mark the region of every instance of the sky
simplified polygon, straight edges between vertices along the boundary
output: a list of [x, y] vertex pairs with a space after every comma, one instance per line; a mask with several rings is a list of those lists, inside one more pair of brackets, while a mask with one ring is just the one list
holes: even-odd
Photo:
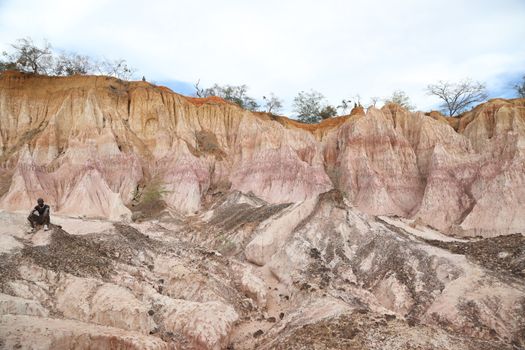
[[137, 71], [137, 78], [145, 76], [148, 81], [167, 86], [180, 93], [191, 94], [196, 81], [203, 87], [219, 84], [248, 85], [250, 95], [258, 99], [272, 92], [285, 101], [284, 114], [293, 114], [292, 105], [294, 96], [300, 91], [313, 89], [322, 93], [330, 103], [336, 105], [343, 99], [355, 100], [357, 95], [365, 106], [372, 97], [387, 98], [395, 90], [404, 90], [419, 110], [429, 110], [437, 107], [439, 100], [426, 94], [425, 87], [440, 80], [457, 81], [468, 78], [486, 83], [490, 97], [514, 97], [512, 86], [525, 74], [525, 0], [358, 0], [328, 0], [320, 1], [300, 0], [220, 0], [126, 1], [116, 0], [68, 1], [0, 0], [0, 51], [9, 50], [9, 44], [22, 37], [31, 37], [37, 44], [46, 38], [55, 49], [75, 52], [101, 58], [125, 58]]

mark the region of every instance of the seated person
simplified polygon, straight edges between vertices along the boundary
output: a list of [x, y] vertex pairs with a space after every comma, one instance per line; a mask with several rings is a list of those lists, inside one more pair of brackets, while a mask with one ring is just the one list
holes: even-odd
[[49, 205], [45, 204], [43, 199], [39, 198], [37, 201], [38, 205], [33, 208], [28, 218], [32, 228], [30, 232], [34, 232], [35, 228], [35, 225], [44, 225], [44, 229], [46, 232], [49, 228], [50, 220], [50, 209]]

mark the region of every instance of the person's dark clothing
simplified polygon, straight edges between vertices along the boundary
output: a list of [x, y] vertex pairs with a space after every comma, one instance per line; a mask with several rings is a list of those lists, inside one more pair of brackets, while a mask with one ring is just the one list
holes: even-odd
[[[35, 224], [40, 225], [49, 225], [50, 221], [50, 209], [49, 205], [45, 204], [42, 206], [37, 205], [34, 209], [33, 209], [28, 218], [32, 228], [34, 228]], [[39, 213], [36, 215], [35, 211]]]
[[45, 204], [42, 206], [38, 206], [40, 205], [35, 206], [34, 210], [38, 211], [40, 216], [43, 216], [46, 210], [48, 211], [48, 215], [50, 209], [49, 205]]

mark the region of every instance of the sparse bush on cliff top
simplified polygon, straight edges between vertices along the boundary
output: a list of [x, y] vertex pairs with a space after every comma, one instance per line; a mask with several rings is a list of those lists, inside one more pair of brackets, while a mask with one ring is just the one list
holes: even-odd
[[514, 89], [516, 90], [517, 96], [521, 98], [525, 98], [525, 74], [522, 78], [521, 82], [514, 85]]
[[200, 80], [194, 85], [196, 92], [195, 90], [195, 95], [202, 98], [206, 97], [215, 96], [220, 97], [226, 100], [234, 103], [238, 105], [242, 108], [247, 109], [253, 111], [257, 111], [260, 106], [254, 98], [247, 95], [248, 86], [243, 84], [238, 86], [232, 85], [221, 85], [215, 84], [209, 88], [203, 88], [199, 87]]
[[392, 103], [394, 103], [410, 111], [414, 110], [415, 106], [411, 104], [410, 98], [409, 97], [404, 91], [400, 90], [395, 90], [390, 97], [386, 98], [385, 100], [385, 104]]
[[271, 93], [267, 96], [269, 97], [263, 96], [264, 104], [263, 106], [265, 110], [265, 112], [270, 113], [279, 113], [282, 111], [283, 105], [283, 100], [277, 97], [274, 93]]
[[78, 74], [82, 75], [91, 74], [98, 74], [110, 76], [125, 80], [130, 80], [133, 76], [136, 70], [128, 65], [125, 59], [112, 60], [108, 59], [98, 60], [88, 56], [70, 52], [61, 52], [55, 51], [50, 43], [45, 40], [41, 46], [34, 43], [31, 38], [22, 38], [10, 45], [11, 51], [2, 53], [0, 60], [0, 71], [9, 70], [17, 70], [22, 72], [54, 76], [69, 76]]
[[325, 97], [319, 92], [311, 89], [309, 92], [301, 91], [294, 99], [293, 103], [294, 111], [300, 121], [311, 124], [320, 122], [322, 120], [335, 116], [337, 112], [336, 108], [326, 103]]
[[283, 107], [283, 101], [273, 93], [271, 93], [267, 96], [262, 97], [263, 102], [262, 106], [258, 103], [256, 99], [247, 95], [248, 87], [247, 85], [223, 85], [215, 84], [211, 87], [207, 88], [202, 88], [199, 86], [200, 82], [199, 80], [194, 86], [195, 90], [195, 96], [202, 98], [213, 96], [220, 97], [236, 104], [243, 108], [253, 111], [257, 111], [262, 110], [268, 113], [279, 113]]

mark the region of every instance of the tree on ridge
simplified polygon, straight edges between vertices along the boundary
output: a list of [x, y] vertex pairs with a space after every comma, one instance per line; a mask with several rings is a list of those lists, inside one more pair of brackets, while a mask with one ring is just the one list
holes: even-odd
[[484, 101], [488, 97], [485, 84], [478, 81], [473, 81], [469, 79], [465, 79], [457, 83], [453, 83], [446, 81], [440, 81], [435, 84], [431, 84], [427, 86], [427, 94], [436, 96], [443, 101], [440, 107], [443, 113], [449, 116], [453, 117], [458, 115], [467, 109], [471, 104]]

